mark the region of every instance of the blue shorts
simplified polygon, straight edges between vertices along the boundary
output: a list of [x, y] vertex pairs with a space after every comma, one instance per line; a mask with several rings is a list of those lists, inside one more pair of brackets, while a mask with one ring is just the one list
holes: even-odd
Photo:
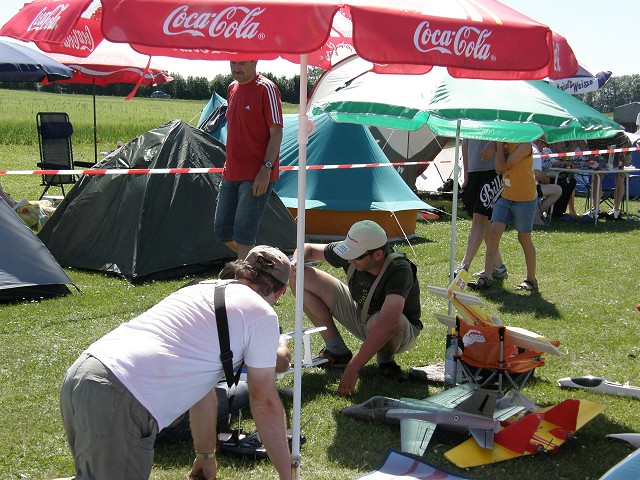
[[246, 245], [255, 245], [258, 229], [274, 184], [270, 183], [265, 194], [255, 197], [252, 191], [253, 181], [227, 181], [223, 179], [220, 186], [214, 220], [214, 232], [218, 240], [223, 243], [233, 241]]
[[498, 222], [507, 225], [513, 223], [516, 231], [525, 233], [533, 231], [534, 216], [538, 202], [537, 198], [530, 201], [510, 201], [501, 196], [493, 207], [493, 212], [491, 218], [491, 222]]

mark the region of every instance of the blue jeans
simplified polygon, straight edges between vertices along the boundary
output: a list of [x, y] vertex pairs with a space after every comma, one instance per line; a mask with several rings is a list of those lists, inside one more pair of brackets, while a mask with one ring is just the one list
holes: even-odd
[[501, 196], [494, 206], [491, 221], [502, 223], [508, 226], [512, 221], [516, 231], [525, 233], [533, 231], [533, 221], [538, 202], [537, 198], [530, 201], [510, 201]]
[[252, 191], [253, 181], [230, 181], [222, 180], [218, 196], [214, 222], [214, 232], [218, 240], [223, 243], [233, 241], [246, 245], [255, 245], [258, 228], [264, 212], [273, 187], [273, 182], [269, 184], [266, 193], [258, 197], [254, 196]]

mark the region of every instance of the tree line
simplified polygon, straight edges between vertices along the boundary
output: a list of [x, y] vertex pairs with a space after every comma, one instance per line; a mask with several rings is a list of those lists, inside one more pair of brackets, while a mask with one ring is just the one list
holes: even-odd
[[[141, 86], [135, 96], [142, 97], [149, 97], [154, 90], [161, 90], [178, 99], [207, 101], [214, 92], [226, 99], [227, 87], [232, 80], [231, 74], [218, 75], [211, 80], [205, 77], [189, 76], [185, 78], [180, 73], [171, 73], [174, 81], [158, 86]], [[634, 102], [640, 102], [640, 75], [613, 76], [602, 89], [576, 97], [602, 113], [610, 113], [618, 106]], [[0, 82], [0, 88], [24, 90], [35, 90], [58, 93], [81, 94], [93, 94], [93, 85], [66, 83], [55, 83], [47, 85], [23, 82], [14, 83], [6, 82]], [[274, 81], [280, 90], [283, 103], [299, 104], [300, 75], [296, 75], [290, 79], [284, 76], [277, 77], [269, 73], [264, 75]], [[125, 96], [130, 93], [133, 87], [131, 84], [114, 84], [96, 88], [96, 95], [117, 96]], [[308, 75], [308, 88], [310, 92], [324, 70], [318, 68], [310, 67]]]

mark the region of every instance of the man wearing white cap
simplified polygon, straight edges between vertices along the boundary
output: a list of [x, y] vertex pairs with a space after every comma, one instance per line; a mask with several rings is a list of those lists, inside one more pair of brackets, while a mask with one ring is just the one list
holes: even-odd
[[[348, 286], [324, 271], [308, 266], [304, 268], [304, 311], [315, 326], [325, 326], [326, 330], [322, 332], [325, 345], [318, 356], [329, 360], [325, 365], [344, 369], [338, 389], [339, 394], [353, 394], [360, 370], [375, 354], [382, 374], [387, 378], [399, 381], [422, 380], [414, 374], [403, 372], [394, 359], [394, 354], [410, 350], [423, 326], [420, 320], [420, 294], [415, 267], [403, 254], [393, 253], [388, 245], [386, 232], [376, 222], [364, 220], [353, 224], [344, 241], [325, 244], [305, 244], [302, 257], [296, 250], [293, 261], [325, 261], [337, 268], [343, 268], [347, 276]], [[334, 318], [363, 343], [355, 355], [349, 350], [335, 324]], [[295, 291], [295, 268], [292, 268], [291, 288]]]
[[288, 257], [274, 247], [258, 246], [250, 250], [245, 260], [237, 260], [226, 265], [220, 275], [221, 280], [204, 281], [188, 285], [173, 293], [146, 312], [120, 326], [89, 346], [67, 372], [60, 395], [63, 421], [74, 462], [76, 479], [111, 478], [147, 479], [151, 473], [154, 443], [157, 433], [189, 409], [195, 455], [189, 478], [215, 479], [218, 471], [215, 452], [217, 404], [215, 387], [224, 374], [216, 315], [222, 297], [228, 321], [229, 344], [234, 369], [246, 364], [251, 408], [260, 437], [281, 480], [291, 478], [291, 461], [286, 435], [284, 410], [275, 385], [276, 352], [280, 336], [277, 316], [272, 306], [285, 291], [290, 272]]

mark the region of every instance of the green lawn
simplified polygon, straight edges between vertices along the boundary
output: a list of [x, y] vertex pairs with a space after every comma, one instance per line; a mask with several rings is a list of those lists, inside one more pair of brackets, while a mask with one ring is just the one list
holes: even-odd
[[[540, 292], [533, 295], [513, 289], [524, 277], [524, 260], [514, 232], [506, 231], [501, 248], [511, 276], [484, 295], [487, 310], [506, 324], [529, 328], [561, 342], [562, 357], [546, 356], [546, 366], [539, 368], [524, 392], [541, 407], [569, 398], [588, 399], [604, 406], [606, 410], [577, 434], [577, 441], [562, 447], [555, 456], [529, 457], [465, 471], [456, 468], [443, 457], [444, 452], [464, 439], [446, 432], [436, 432], [424, 457], [430, 461], [477, 479], [489, 480], [525, 478], [535, 480], [561, 479], [572, 480], [596, 479], [631, 451], [626, 446], [604, 440], [607, 433], [640, 432], [640, 411], [636, 400], [560, 389], [555, 383], [560, 377], [591, 374], [640, 385], [637, 305], [640, 301], [637, 244], [640, 222], [628, 221], [612, 222], [602, 221], [599, 225], [557, 222], [544, 230], [536, 230], [533, 237], [537, 249]], [[63, 375], [79, 353], [97, 338], [145, 310], [190, 279], [184, 278], [133, 286], [127, 281], [94, 272], [66, 269], [69, 276], [81, 291], [62, 298], [0, 305], [0, 479], [46, 479], [72, 475], [72, 465], [60, 420], [58, 394]], [[377, 395], [423, 398], [442, 388], [384, 383], [372, 362], [364, 368], [354, 399], [336, 396], [338, 373], [312, 369], [304, 371], [302, 390], [302, 420], [307, 441], [302, 447], [302, 477], [306, 479], [350, 479], [376, 468], [389, 448], [399, 449], [399, 427], [357, 421], [339, 416], [339, 409]], [[425, 328], [415, 348], [397, 358], [405, 368], [442, 361], [445, 347], [445, 329], [433, 316], [448, 311], [445, 300], [427, 292], [426, 285], [447, 286], [451, 222], [446, 214], [440, 222], [418, 224], [418, 239], [396, 245], [418, 265]], [[145, 129], [134, 134], [106, 125], [97, 127], [116, 132], [100, 149], [105, 149], [118, 138], [125, 141], [172, 118], [192, 119], [203, 106], [198, 102], [140, 100], [130, 105], [112, 98], [131, 110], [118, 116], [122, 128]], [[35, 130], [35, 112], [6, 111], [7, 91], [0, 90], [0, 169], [32, 169], [37, 161], [37, 142], [5, 142], [2, 137], [15, 121]], [[157, 447], [152, 479], [184, 479], [193, 458], [189, 442]], [[275, 478], [270, 464], [221, 455], [219, 478], [234, 479]], [[37, 198], [41, 189], [38, 176], [6, 176], [0, 180], [14, 198]], [[276, 307], [285, 330], [294, 329], [294, 297], [288, 292]], [[456, 259], [462, 258], [470, 222], [463, 217], [457, 224]], [[77, 156], [91, 156], [93, 147], [90, 136], [76, 143]], [[150, 126], [138, 124], [134, 111], [157, 110]], [[60, 98], [58, 108], [68, 112], [86, 98]], [[291, 377], [279, 382], [282, 388], [292, 387]], [[291, 414], [291, 399], [285, 398], [286, 411]], [[480, 270], [482, 259], [480, 255], [472, 266]], [[640, 203], [632, 202], [631, 209], [636, 212]], [[357, 343], [348, 338], [351, 348], [357, 348]], [[450, 213], [451, 204], [441, 203]]]

